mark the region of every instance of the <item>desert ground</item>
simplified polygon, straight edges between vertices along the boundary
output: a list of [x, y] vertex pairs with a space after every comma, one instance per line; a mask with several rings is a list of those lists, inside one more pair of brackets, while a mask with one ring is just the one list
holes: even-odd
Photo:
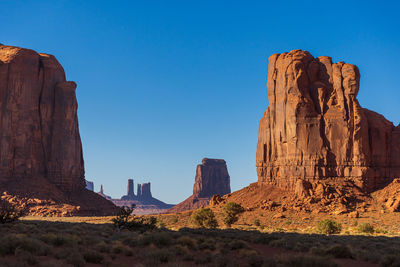
[[[118, 229], [112, 221], [113, 217], [45, 217], [27, 216], [16, 222], [0, 225], [1, 238], [0, 245], [0, 266], [398, 266], [400, 262], [400, 236], [399, 215], [395, 213], [366, 213], [358, 218], [350, 218], [345, 215], [331, 216], [327, 214], [314, 216], [306, 213], [287, 214], [283, 217], [275, 216], [274, 212], [258, 210], [243, 212], [236, 223], [229, 228], [223, 224], [221, 208], [212, 208], [218, 223], [216, 228], [199, 228], [193, 221], [193, 211], [172, 214], [156, 215], [156, 227], [152, 229]], [[343, 226], [339, 234], [321, 234], [317, 226], [320, 220], [332, 219]], [[138, 216], [138, 218], [150, 218], [150, 216]], [[364, 227], [368, 223], [371, 227]]]

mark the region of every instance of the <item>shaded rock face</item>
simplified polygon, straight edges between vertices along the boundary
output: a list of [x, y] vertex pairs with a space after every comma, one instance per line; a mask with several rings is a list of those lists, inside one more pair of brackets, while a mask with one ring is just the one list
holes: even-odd
[[329, 178], [345, 178], [366, 192], [371, 192], [381, 187], [400, 175], [400, 126], [396, 127], [382, 116], [372, 111], [362, 108], [356, 98], [359, 90], [360, 74], [357, 66], [340, 62], [333, 64], [331, 58], [326, 56], [315, 58], [307, 51], [295, 50], [288, 53], [272, 55], [269, 59], [267, 88], [268, 92], [269, 106], [260, 121], [256, 160], [259, 184], [267, 183], [294, 190], [299, 194], [307, 195], [312, 183]]
[[131, 206], [132, 204], [136, 205], [134, 213], [139, 215], [148, 214], [156, 214], [164, 212], [173, 207], [175, 205], [168, 204], [161, 201], [153, 197], [151, 191], [151, 183], [137, 184], [137, 195], [133, 193], [134, 183], [133, 179], [128, 179], [128, 184], [127, 195], [122, 196], [120, 199], [110, 199], [114, 204], [118, 206]]
[[197, 166], [196, 171], [195, 181], [193, 189], [193, 195], [191, 196], [168, 211], [170, 213], [181, 212], [187, 210], [191, 210], [196, 209], [210, 205], [210, 201], [214, 195], [220, 195], [222, 196], [231, 193], [230, 182], [230, 177], [228, 173], [227, 166], [225, 160], [221, 159], [213, 159], [203, 158], [202, 163]]
[[151, 187], [151, 183], [149, 182], [147, 183], [137, 184], [137, 195], [135, 195], [133, 190], [134, 186], [134, 180], [132, 179], [128, 179], [128, 184], [127, 195], [122, 196], [120, 200], [133, 200], [144, 201], [148, 201], [152, 199]]
[[141, 188], [140, 196], [138, 191], [138, 199], [143, 200], [148, 200], [152, 198], [151, 189], [151, 184], [150, 182], [148, 183], [143, 183], [141, 187]]
[[45, 54], [39, 54], [31, 50], [8, 46], [0, 45], [0, 128], [2, 133], [0, 139], [0, 182], [6, 182], [12, 179], [22, 180], [40, 176], [45, 177], [64, 191], [69, 191], [85, 188], [84, 169], [81, 140], [79, 134], [77, 114], [77, 102], [75, 94], [76, 84], [66, 80], [63, 68], [53, 56]]
[[86, 189], [90, 191], [94, 191], [94, 183], [91, 181], [87, 181], [86, 179]]
[[[56, 204], [63, 203], [74, 206], [80, 206], [75, 211], [88, 215], [104, 215], [113, 212], [115, 207], [111, 202], [103, 200], [95, 193], [85, 189], [86, 185], [81, 141], [79, 132], [77, 115], [76, 84], [66, 80], [64, 70], [54, 56], [38, 53], [32, 50], [16, 47], [0, 45], [0, 163], [0, 189], [28, 201], [30, 197], [45, 199], [52, 199]], [[48, 215], [52, 215], [54, 210], [48, 206]]]
[[193, 189], [193, 196], [201, 198], [204, 197], [211, 197], [216, 194], [223, 195], [227, 194], [231, 192], [230, 185], [230, 176], [229, 176], [225, 160], [221, 159], [211, 159], [205, 158], [202, 160], [202, 164], [199, 164], [196, 169], [195, 183]]

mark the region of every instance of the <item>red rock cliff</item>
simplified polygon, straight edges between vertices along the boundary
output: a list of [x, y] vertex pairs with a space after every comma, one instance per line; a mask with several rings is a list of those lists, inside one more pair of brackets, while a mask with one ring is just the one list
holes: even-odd
[[[69, 198], [68, 193], [73, 192], [85, 192], [84, 165], [81, 142], [78, 125], [77, 110], [77, 102], [75, 92], [76, 86], [74, 82], [66, 81], [64, 70], [55, 57], [45, 54], [39, 54], [32, 50], [9, 46], [0, 45], [0, 152], [0, 185], [3, 190], [18, 188], [20, 192], [35, 193], [27, 185], [34, 186], [46, 196], [44, 180], [54, 185]], [[89, 194], [94, 202], [97, 196]], [[48, 190], [56, 192], [49, 185]]]
[[395, 177], [400, 177], [400, 126], [396, 127], [382, 116], [372, 111], [362, 108], [356, 98], [359, 90], [360, 74], [357, 66], [340, 62], [333, 64], [331, 58], [326, 56], [315, 58], [308, 51], [294, 50], [288, 53], [272, 55], [269, 59], [267, 88], [268, 92], [269, 105], [260, 122], [257, 148], [256, 163], [259, 183], [269, 183], [293, 190], [298, 179], [306, 180], [311, 182], [327, 178], [345, 178], [351, 180], [366, 192], [370, 192], [389, 182]]

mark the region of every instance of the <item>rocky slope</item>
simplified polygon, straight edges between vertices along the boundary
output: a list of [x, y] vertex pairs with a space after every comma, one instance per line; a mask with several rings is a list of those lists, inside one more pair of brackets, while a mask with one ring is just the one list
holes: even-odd
[[231, 193], [230, 184], [230, 176], [229, 176], [225, 160], [219, 159], [213, 159], [203, 158], [202, 163], [197, 166], [196, 171], [195, 182], [193, 188], [193, 195], [191, 196], [168, 211], [169, 213], [180, 212], [187, 210], [197, 209], [208, 205], [211, 198], [215, 195], [225, 195]]
[[[113, 212], [114, 205], [100, 197], [96, 194], [85, 189], [84, 170], [84, 164], [77, 116], [76, 83], [66, 80], [64, 70], [55, 57], [47, 54], [38, 53], [32, 50], [10, 46], [0, 45], [0, 133], [0, 188], [2, 192], [7, 192], [6, 196], [13, 195], [19, 199], [39, 198], [57, 204], [66, 204], [79, 207], [77, 213], [91, 215], [101, 215]], [[45, 207], [42, 213], [47, 213]]]

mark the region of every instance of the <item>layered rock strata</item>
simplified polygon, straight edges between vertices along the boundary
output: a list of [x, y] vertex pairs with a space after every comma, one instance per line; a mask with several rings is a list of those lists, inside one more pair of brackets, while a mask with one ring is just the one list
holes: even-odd
[[305, 193], [314, 188], [319, 181], [340, 179], [348, 181], [368, 193], [384, 186], [396, 177], [400, 177], [400, 126], [396, 127], [381, 115], [361, 107], [357, 99], [360, 82], [360, 73], [356, 66], [342, 62], [332, 63], [331, 58], [326, 56], [315, 58], [307, 51], [295, 50], [288, 53], [274, 54], [269, 58], [267, 86], [269, 105], [259, 125], [259, 137], [257, 147], [256, 162], [259, 184], [271, 184]]
[[[38, 53], [32, 50], [9, 46], [0, 45], [0, 128], [1, 132], [0, 141], [0, 189], [11, 194], [16, 193], [26, 195], [39, 194], [43, 197], [50, 196], [52, 192], [45, 192], [45, 188], [56, 192], [52, 187], [57, 187], [57, 191], [61, 192], [56, 201], [68, 201], [72, 204], [81, 206], [81, 210], [85, 210], [84, 206], [88, 207], [91, 213], [103, 214], [102, 208], [109, 211], [113, 209], [113, 205], [85, 189], [84, 164], [77, 116], [76, 83], [66, 80], [64, 70], [54, 56]], [[92, 203], [84, 203], [84, 199], [89, 200], [80, 194], [89, 194]]]

